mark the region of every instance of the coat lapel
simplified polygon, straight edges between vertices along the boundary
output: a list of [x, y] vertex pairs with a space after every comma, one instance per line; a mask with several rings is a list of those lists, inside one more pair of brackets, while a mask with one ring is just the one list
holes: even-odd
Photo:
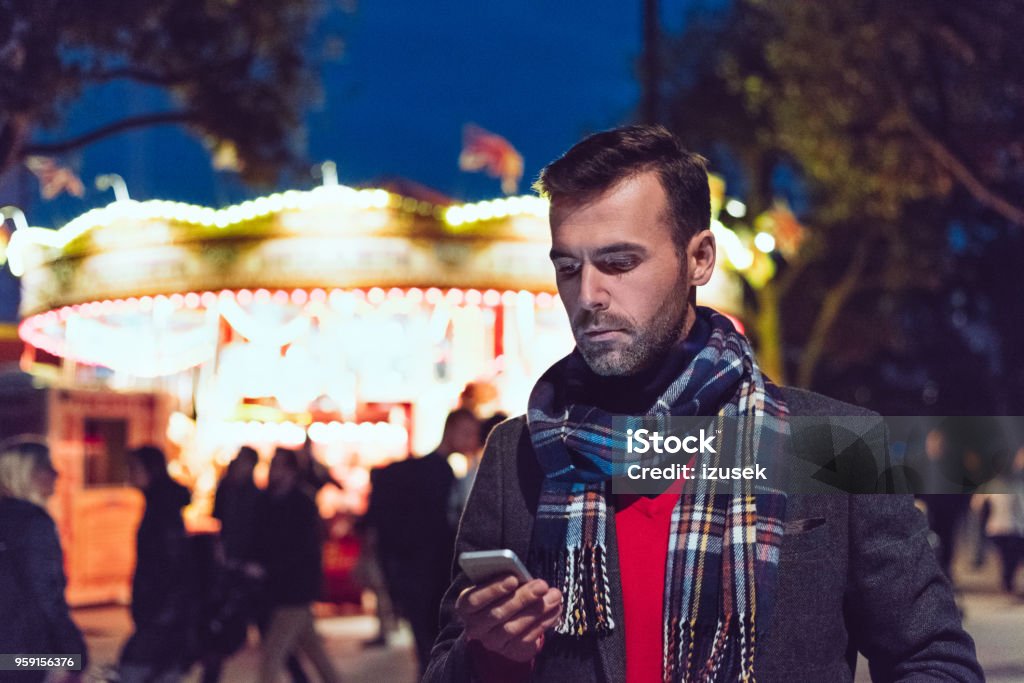
[[607, 562], [612, 602], [612, 615], [615, 621], [615, 626], [609, 634], [597, 638], [597, 647], [604, 681], [611, 683], [618, 683], [625, 680], [625, 626], [618, 547], [615, 520], [614, 496], [608, 495], [608, 509], [606, 530], [608, 542], [608, 553]]

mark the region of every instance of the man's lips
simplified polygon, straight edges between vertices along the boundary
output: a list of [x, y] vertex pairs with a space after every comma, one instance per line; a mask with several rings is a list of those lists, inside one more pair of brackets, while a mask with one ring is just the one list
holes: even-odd
[[599, 341], [613, 337], [616, 335], [624, 335], [626, 334], [625, 330], [618, 328], [602, 328], [600, 329], [595, 329], [585, 330], [583, 334], [586, 339], [592, 341]]

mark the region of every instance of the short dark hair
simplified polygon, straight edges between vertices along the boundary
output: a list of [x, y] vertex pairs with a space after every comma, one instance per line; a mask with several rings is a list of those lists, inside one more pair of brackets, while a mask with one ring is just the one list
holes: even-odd
[[248, 445], [244, 445], [239, 448], [235, 458], [230, 462], [255, 466], [259, 460], [259, 454], [254, 448]]
[[276, 447], [271, 463], [280, 463], [287, 467], [294, 472], [299, 472], [300, 470], [298, 455], [295, 450], [282, 447]]
[[710, 226], [710, 195], [705, 158], [685, 149], [678, 138], [662, 126], [629, 125], [597, 133], [585, 138], [543, 169], [533, 189], [553, 202], [565, 200], [587, 201], [606, 191], [621, 181], [648, 171], [657, 172], [670, 206], [673, 240], [681, 253], [692, 236]]
[[250, 469], [255, 467], [258, 463], [259, 459], [259, 454], [255, 449], [247, 445], [242, 445], [239, 449], [234, 459], [231, 460], [227, 467], [227, 474], [231, 476], [239, 476], [235, 474], [245, 468]]
[[171, 478], [167, 470], [167, 461], [164, 451], [159, 447], [151, 444], [138, 447], [130, 451], [129, 455], [143, 468], [152, 484], [161, 483]]

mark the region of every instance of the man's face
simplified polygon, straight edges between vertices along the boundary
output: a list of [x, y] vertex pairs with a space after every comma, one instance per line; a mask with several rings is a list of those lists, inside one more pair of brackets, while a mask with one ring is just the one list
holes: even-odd
[[653, 170], [622, 181], [588, 202], [558, 201], [551, 206], [552, 256], [559, 293], [568, 314], [578, 348], [592, 370], [602, 376], [633, 375], [662, 357], [674, 343], [682, 338], [692, 321], [688, 300], [690, 287], [686, 266], [672, 238], [668, 201], [657, 174]]

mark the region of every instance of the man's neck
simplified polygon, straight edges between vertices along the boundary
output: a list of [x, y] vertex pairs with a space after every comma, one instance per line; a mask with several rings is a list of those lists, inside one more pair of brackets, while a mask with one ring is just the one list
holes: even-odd
[[693, 302], [689, 302], [687, 305], [687, 309], [683, 328], [676, 342], [681, 342], [686, 339], [693, 328], [696, 321], [696, 309]]

